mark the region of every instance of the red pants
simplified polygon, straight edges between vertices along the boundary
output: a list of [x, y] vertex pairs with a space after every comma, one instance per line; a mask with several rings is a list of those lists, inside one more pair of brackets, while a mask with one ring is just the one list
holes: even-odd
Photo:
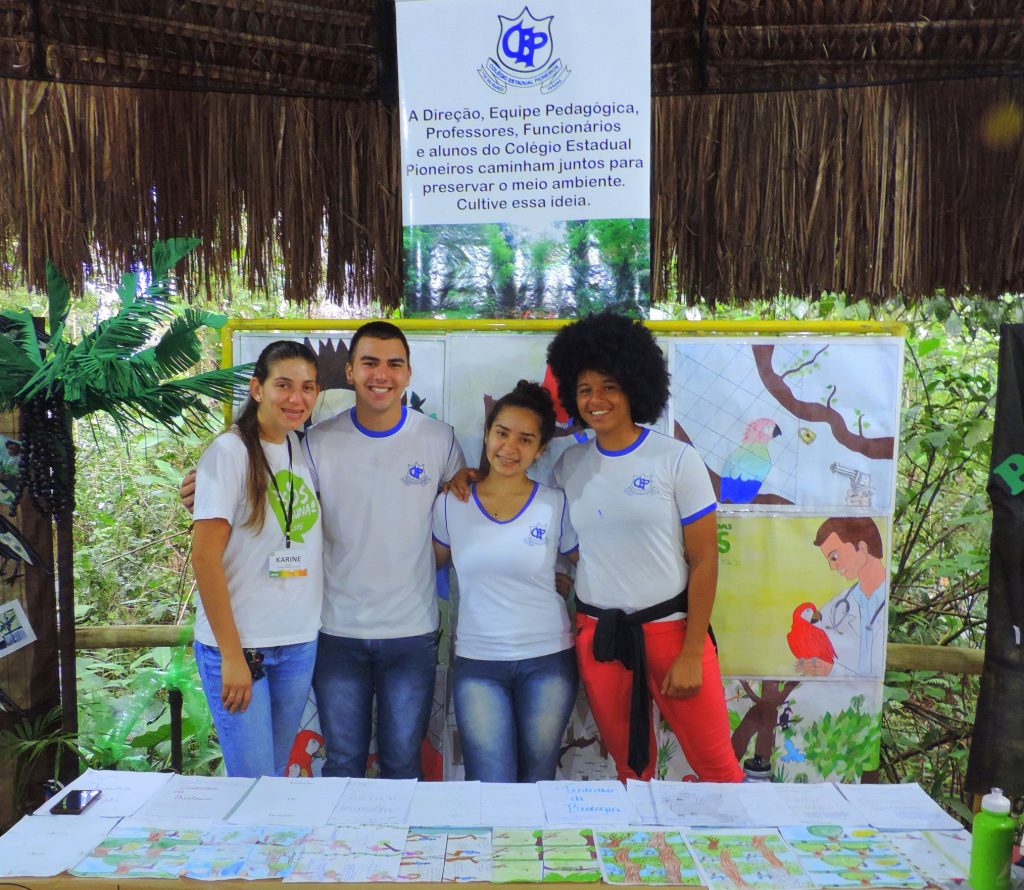
[[[643, 626], [645, 641], [649, 692], [677, 738], [687, 760], [702, 782], [741, 782], [744, 776], [732, 748], [729, 719], [717, 655], [709, 637], [705, 638], [702, 660], [702, 684], [698, 694], [684, 699], [669, 698], [661, 694], [660, 687], [672, 663], [681, 650], [685, 636], [685, 621], [646, 622]], [[619, 779], [636, 778], [648, 780], [654, 776], [657, 763], [657, 740], [652, 724], [649, 763], [639, 778], [627, 764], [632, 673], [618, 661], [597, 662], [593, 654], [593, 638], [597, 620], [589, 616], [576, 614], [576, 649], [580, 675], [602, 740], [614, 759]]]

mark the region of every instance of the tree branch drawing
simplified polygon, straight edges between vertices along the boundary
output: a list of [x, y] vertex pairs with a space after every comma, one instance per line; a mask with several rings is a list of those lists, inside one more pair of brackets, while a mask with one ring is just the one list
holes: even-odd
[[837, 442], [852, 451], [874, 460], [893, 460], [894, 440], [892, 436], [878, 437], [868, 437], [850, 430], [841, 414], [831, 406], [838, 389], [836, 385], [831, 385], [828, 399], [825, 404], [804, 401], [797, 398], [785, 381], [786, 374], [779, 375], [772, 366], [775, 345], [754, 345], [752, 352], [759, 376], [766, 389], [779, 403], [782, 407], [801, 420], [824, 423], [829, 426]]
[[739, 680], [746, 696], [754, 703], [744, 715], [732, 735], [733, 750], [737, 758], [743, 758], [751, 740], [756, 737], [755, 754], [766, 760], [770, 760], [775, 747], [775, 731], [778, 724], [778, 711], [795, 689], [800, 685], [800, 681], [779, 682], [766, 680], [761, 682], [761, 692], [759, 696], [747, 680]]

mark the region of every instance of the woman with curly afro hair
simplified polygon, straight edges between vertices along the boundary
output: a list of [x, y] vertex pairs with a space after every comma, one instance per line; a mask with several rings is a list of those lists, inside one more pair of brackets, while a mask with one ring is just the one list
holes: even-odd
[[643, 323], [607, 312], [588, 316], [561, 329], [549, 347], [548, 358], [563, 406], [573, 418], [594, 430], [596, 438], [565, 451], [555, 468], [555, 482], [565, 491], [578, 543], [576, 646], [579, 669], [601, 737], [615, 760], [619, 778], [652, 778], [656, 764], [656, 741], [652, 727], [651, 698], [672, 728], [689, 763], [701, 781], [740, 782], [744, 776], [732, 749], [728, 716], [716, 650], [708, 632], [717, 579], [716, 498], [703, 460], [692, 446], [638, 425], [657, 421], [669, 400], [669, 373], [661, 349]]

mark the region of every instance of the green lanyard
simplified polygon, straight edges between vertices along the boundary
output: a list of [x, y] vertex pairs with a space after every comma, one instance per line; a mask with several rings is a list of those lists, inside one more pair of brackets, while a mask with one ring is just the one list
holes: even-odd
[[291, 541], [291, 530], [293, 515], [294, 484], [292, 482], [292, 448], [290, 439], [286, 437], [286, 443], [288, 455], [288, 462], [289, 482], [287, 507], [278, 486], [275, 475], [271, 472], [270, 479], [279, 502], [284, 510], [286, 549], [290, 549]]

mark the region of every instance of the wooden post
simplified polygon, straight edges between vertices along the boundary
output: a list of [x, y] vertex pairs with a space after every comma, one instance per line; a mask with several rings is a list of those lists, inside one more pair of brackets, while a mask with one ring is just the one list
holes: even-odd
[[[5, 579], [0, 579], [0, 603], [18, 598], [37, 638], [35, 642], [0, 659], [0, 685], [11, 699], [34, 719], [42, 717], [60, 704], [58, 666], [58, 635], [54, 576], [39, 568], [20, 564], [16, 569], [20, 576], [11, 584], [6, 579], [15, 570], [12, 564]], [[25, 784], [32, 793], [27, 801], [15, 800], [18, 762], [7, 759], [0, 761], [0, 830], [11, 824], [20, 816], [22, 806], [40, 797], [40, 784], [54, 772], [53, 753], [49, 751], [34, 764]], [[53, 571], [53, 536], [50, 518], [35, 511], [27, 494], [21, 500], [16, 517], [10, 517], [7, 507], [0, 507], [40, 557], [44, 566]], [[0, 414], [0, 434], [15, 440], [19, 438], [16, 413]], [[13, 713], [0, 712], [0, 731], [12, 730], [22, 719]]]

